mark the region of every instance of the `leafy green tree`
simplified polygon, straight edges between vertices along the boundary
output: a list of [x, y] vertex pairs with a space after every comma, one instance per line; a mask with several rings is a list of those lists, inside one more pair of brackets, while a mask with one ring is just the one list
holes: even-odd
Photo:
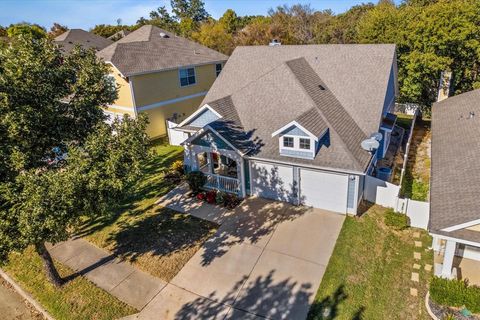
[[48, 34], [49, 37], [53, 39], [54, 38], [62, 34], [67, 31], [68, 31], [68, 27], [60, 24], [58, 23], [53, 23], [52, 28], [51, 26], [50, 31]]
[[7, 32], [5, 28], [1, 26], [0, 27], [0, 37], [5, 37], [7, 36]]
[[226, 54], [231, 54], [234, 48], [233, 39], [232, 34], [227, 31], [223, 23], [212, 21], [210, 21], [202, 24], [198, 32], [193, 32], [192, 39], [210, 48]]
[[164, 29], [174, 32], [178, 30], [178, 22], [170, 15], [164, 5], [160, 7], [156, 9], [158, 10], [152, 11], [150, 13], [150, 20], [146, 20], [144, 24], [151, 24]]
[[[131, 119], [127, 117], [122, 121], [116, 120], [112, 126], [104, 122], [105, 117], [101, 108], [113, 102], [116, 97], [116, 88], [108, 76], [108, 67], [96, 58], [93, 50], [86, 51], [77, 46], [69, 56], [63, 56], [56, 46], [46, 39], [36, 39], [29, 35], [20, 35], [17, 40], [0, 49], [0, 260], [7, 260], [9, 252], [22, 250], [32, 244], [43, 261], [48, 278], [58, 287], [63, 283], [46, 248], [46, 243], [56, 243], [67, 239], [78, 224], [81, 217], [104, 214], [108, 208], [119, 201], [141, 172], [140, 163], [146, 155], [147, 137], [145, 133], [146, 119]], [[67, 165], [60, 167], [48, 165], [44, 159], [54, 147], [66, 146], [68, 153]]]
[[190, 19], [197, 23], [203, 21], [207, 20], [210, 16], [206, 10], [204, 4], [203, 0], [171, 0], [172, 11], [175, 16], [177, 20]]
[[128, 30], [132, 29], [132, 27], [124, 25], [111, 25], [99, 24], [101, 25], [97, 25], [89, 31], [100, 36], [107, 38], [122, 30]]
[[199, 24], [190, 18], [182, 18], [179, 23], [178, 26], [178, 33], [182, 36], [187, 38], [191, 38], [192, 34], [196, 31], [198, 30]]
[[44, 38], [48, 35], [47, 34], [44, 28], [40, 26], [35, 24], [25, 23], [20, 23], [18, 24], [13, 24], [8, 27], [7, 32], [8, 37], [13, 38], [17, 37], [20, 35], [29, 35], [37, 39]]
[[231, 9], [227, 9], [223, 15], [219, 20], [219, 21], [223, 28], [227, 33], [231, 34], [235, 33], [238, 29], [240, 25], [240, 21], [235, 11]]

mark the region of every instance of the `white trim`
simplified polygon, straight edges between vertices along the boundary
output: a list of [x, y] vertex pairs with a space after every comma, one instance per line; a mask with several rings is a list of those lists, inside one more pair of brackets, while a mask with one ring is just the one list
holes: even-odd
[[440, 230], [443, 231], [448, 232], [455, 231], [461, 229], [463, 229], [480, 224], [480, 219], [477, 219], [472, 221], [456, 225], [442, 229]]
[[116, 105], [107, 105], [108, 108], [112, 108], [125, 111], [129, 111], [134, 112], [135, 107], [120, 106]]
[[128, 82], [129, 86], [130, 86], [132, 102], [133, 103], [133, 107], [135, 118], [137, 118], [138, 114], [138, 110], [136, 105], [134, 89], [133, 79], [130, 78]]
[[460, 243], [476, 247], [480, 247], [480, 243], [462, 239], [457, 238], [443, 235], [440, 234], [430, 233], [430, 235], [446, 240], [452, 240], [457, 242]]
[[182, 145], [189, 144], [196, 138], [200, 135], [210, 130], [210, 131], [216, 135], [221, 139], [235, 151], [243, 157], [245, 154], [239, 150], [235, 147], [219, 133], [207, 124], [206, 126], [205, 126], [190, 137], [181, 144]]
[[[178, 126], [182, 126], [184, 125], [194, 118], [203, 111], [208, 108], [211, 111], [220, 118], [222, 118], [222, 116], [211, 107], [207, 104], [205, 104], [192, 114], [180, 123]], [[204, 92], [205, 95], [208, 92]]]
[[[268, 162], [292, 166], [297, 166], [301, 168], [308, 168], [313, 169], [338, 173], [349, 174], [361, 175], [365, 175], [365, 173], [356, 171], [344, 170], [326, 167], [322, 167], [309, 165], [308, 164], [287, 162], [285, 161], [268, 159], [256, 157], [250, 157], [247, 155], [245, 156], [248, 160]], [[298, 159], [302, 159], [304, 158], [300, 158]]]
[[152, 109], [170, 104], [179, 102], [198, 97], [206, 95], [208, 91], [204, 91], [202, 92], [197, 93], [190, 95], [181, 97], [168, 100], [166, 100], [156, 103], [139, 107], [136, 109], [139, 111], [143, 111]]
[[318, 138], [309, 131], [302, 126], [297, 122], [295, 120], [287, 124], [273, 133], [271, 134], [272, 138], [285, 130], [292, 126], [296, 126], [306, 133], [308, 135], [317, 142], [318, 142]]
[[182, 68], [195, 67], [214, 64], [219, 63], [225, 63], [228, 61], [226, 60], [218, 60], [220, 61], [215, 61], [207, 62], [199, 64], [189, 65], [182, 66], [178, 66], [167, 68], [154, 70], [141, 72], [131, 73], [128, 74], [128, 77], [133, 76], [143, 75], [146, 74], [157, 73], [166, 71], [170, 71]]

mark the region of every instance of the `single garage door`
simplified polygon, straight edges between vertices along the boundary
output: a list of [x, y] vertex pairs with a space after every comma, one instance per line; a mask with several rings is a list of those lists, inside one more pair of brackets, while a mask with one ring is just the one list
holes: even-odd
[[295, 195], [295, 190], [293, 180], [293, 167], [263, 163], [254, 161], [251, 164], [252, 188], [252, 193], [260, 197], [276, 200], [290, 202], [294, 202], [296, 198]]
[[348, 176], [318, 171], [304, 169], [300, 169], [300, 195], [302, 203], [306, 205], [335, 212], [346, 213], [347, 209], [348, 181]]

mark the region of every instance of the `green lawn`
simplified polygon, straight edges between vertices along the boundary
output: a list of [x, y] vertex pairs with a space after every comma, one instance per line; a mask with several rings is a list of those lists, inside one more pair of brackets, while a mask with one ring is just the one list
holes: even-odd
[[[30, 293], [54, 318], [59, 320], [64, 319], [87, 320], [94, 319], [99, 320], [103, 319], [107, 320], [120, 318], [137, 312], [138, 311], [120, 301], [102, 289], [97, 287], [83, 276], [79, 276], [70, 281], [59, 290], [49, 283], [44, 274], [42, 262], [37, 254], [30, 247], [23, 254], [13, 253], [10, 256], [9, 263], [1, 267], [20, 284], [22, 288]], [[67, 277], [75, 272], [63, 265], [57, 263], [56, 265], [62, 277]]]
[[211, 236], [216, 230], [216, 224], [154, 205], [156, 201], [178, 184], [178, 181], [170, 181], [164, 178], [165, 172], [174, 161], [182, 159], [183, 153], [183, 148], [166, 145], [162, 141], [158, 141], [151, 148], [154, 154], [151, 160], [145, 164], [146, 173], [132, 194], [118, 210], [111, 217], [86, 222], [81, 234], [86, 236], [87, 240], [98, 246], [127, 259], [143, 270], [166, 281], [170, 281], [183, 266], [199, 248], [203, 242]]
[[[428, 319], [424, 305], [424, 299], [426, 292], [426, 285], [431, 274], [423, 269], [425, 263], [432, 264], [433, 259], [431, 251], [424, 251], [431, 243], [431, 239], [425, 231], [416, 229], [397, 230], [384, 224], [387, 209], [377, 206], [373, 206], [361, 217], [347, 217], [338, 239], [313, 305], [310, 311], [309, 319], [415, 319]], [[410, 280], [414, 262], [420, 264], [420, 283], [415, 283]], [[420, 249], [414, 247], [413, 232], [420, 232], [423, 245]], [[422, 253], [422, 258], [420, 262], [414, 260], [413, 254], [415, 250]], [[418, 297], [410, 296], [410, 288], [418, 288]]]

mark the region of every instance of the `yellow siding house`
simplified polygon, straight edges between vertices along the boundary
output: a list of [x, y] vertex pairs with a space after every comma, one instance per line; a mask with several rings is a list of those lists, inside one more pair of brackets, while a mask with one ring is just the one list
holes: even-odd
[[111, 65], [112, 75], [119, 89], [118, 99], [105, 112], [113, 117], [128, 114], [134, 117], [141, 113], [146, 113], [150, 121], [147, 131], [151, 139], [167, 135], [166, 120], [179, 123], [193, 113], [197, 109], [227, 60], [227, 56], [196, 43], [151, 25], [145, 25], [97, 53], [105, 62]]

